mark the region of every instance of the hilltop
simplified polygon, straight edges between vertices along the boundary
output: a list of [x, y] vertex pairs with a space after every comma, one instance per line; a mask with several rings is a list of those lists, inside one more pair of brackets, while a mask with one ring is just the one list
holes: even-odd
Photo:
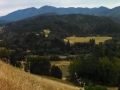
[[10, 64], [6, 64], [1, 61], [0, 62], [0, 82], [1, 82], [0, 86], [0, 90], [79, 90], [79, 88], [77, 87], [62, 83], [59, 82], [54, 80], [48, 79], [44, 77], [33, 75], [29, 73], [27, 73], [19, 69], [9, 65]]

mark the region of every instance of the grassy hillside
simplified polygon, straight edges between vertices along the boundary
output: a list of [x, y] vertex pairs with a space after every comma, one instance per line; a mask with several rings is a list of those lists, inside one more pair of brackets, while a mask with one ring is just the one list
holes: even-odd
[[1, 60], [0, 63], [0, 82], [1, 82], [0, 86], [0, 90], [80, 90], [78, 89], [80, 88], [69, 85], [65, 84], [49, 79], [42, 77], [37, 76], [27, 73], [25, 73], [25, 72], [21, 70], [16, 68], [4, 63]]

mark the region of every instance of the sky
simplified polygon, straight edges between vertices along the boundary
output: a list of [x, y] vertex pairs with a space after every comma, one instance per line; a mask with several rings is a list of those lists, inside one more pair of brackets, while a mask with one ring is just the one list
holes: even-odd
[[119, 6], [120, 6], [120, 0], [0, 0], [0, 16], [3, 16], [8, 14], [19, 9], [23, 9], [33, 7], [39, 8], [45, 5], [53, 6], [58, 7], [88, 7], [90, 8], [104, 6], [109, 8], [113, 8]]

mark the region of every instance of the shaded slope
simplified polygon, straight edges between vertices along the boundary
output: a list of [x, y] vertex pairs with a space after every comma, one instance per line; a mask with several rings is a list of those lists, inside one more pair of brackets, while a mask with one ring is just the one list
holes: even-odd
[[40, 16], [33, 18], [20, 21], [16, 22], [14, 22], [7, 24], [5, 28], [4, 27], [4, 32], [13, 32], [20, 33], [35, 32], [39, 32], [39, 33], [45, 29], [49, 29], [51, 30], [51, 34], [58, 35], [68, 36], [73, 35], [79, 36], [88, 35], [109, 35], [117, 33], [120, 33], [120, 26], [112, 20], [108, 18], [104, 17], [100, 17], [87, 15], [75, 14], [72, 14], [68, 15], [60, 15], [44, 16]]

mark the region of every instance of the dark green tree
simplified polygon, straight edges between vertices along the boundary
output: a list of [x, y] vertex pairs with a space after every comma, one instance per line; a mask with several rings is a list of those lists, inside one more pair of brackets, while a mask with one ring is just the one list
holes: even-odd
[[84, 90], [106, 90], [108, 89], [104, 86], [99, 85], [95, 85], [95, 86], [91, 84], [90, 84], [84, 88], [86, 89]]
[[59, 79], [62, 79], [62, 73], [61, 69], [57, 66], [52, 66], [51, 71], [51, 76]]
[[71, 62], [69, 68], [69, 76], [71, 81], [75, 81], [76, 80], [75, 73], [75, 72], [83, 70], [82, 69], [82, 61], [80, 56], [78, 56], [74, 58]]
[[[51, 65], [49, 59], [47, 57], [40, 57], [39, 55], [38, 57], [27, 57], [27, 62], [28, 64], [25, 65], [29, 65], [30, 68], [30, 71], [31, 73], [38, 74], [38, 75], [49, 75], [50, 74], [50, 67], [51, 67]], [[30, 65], [29, 65], [30, 64]]]
[[5, 58], [10, 59], [10, 56], [12, 52], [11, 50], [4, 48], [0, 48], [0, 58]]
[[100, 75], [102, 76], [100, 76], [102, 84], [107, 85], [111, 85], [109, 86], [116, 85], [118, 82], [119, 75], [118, 71], [120, 69], [117, 69], [117, 66], [107, 57], [102, 57], [104, 58], [100, 58], [101, 70], [101, 74]]
[[84, 88], [86, 89], [84, 90], [95, 90], [95, 87], [91, 84], [90, 84]]
[[119, 83], [118, 90], [120, 90], [120, 85]]
[[105, 86], [97, 85], [95, 86], [95, 90], [107, 90], [107, 88]]

